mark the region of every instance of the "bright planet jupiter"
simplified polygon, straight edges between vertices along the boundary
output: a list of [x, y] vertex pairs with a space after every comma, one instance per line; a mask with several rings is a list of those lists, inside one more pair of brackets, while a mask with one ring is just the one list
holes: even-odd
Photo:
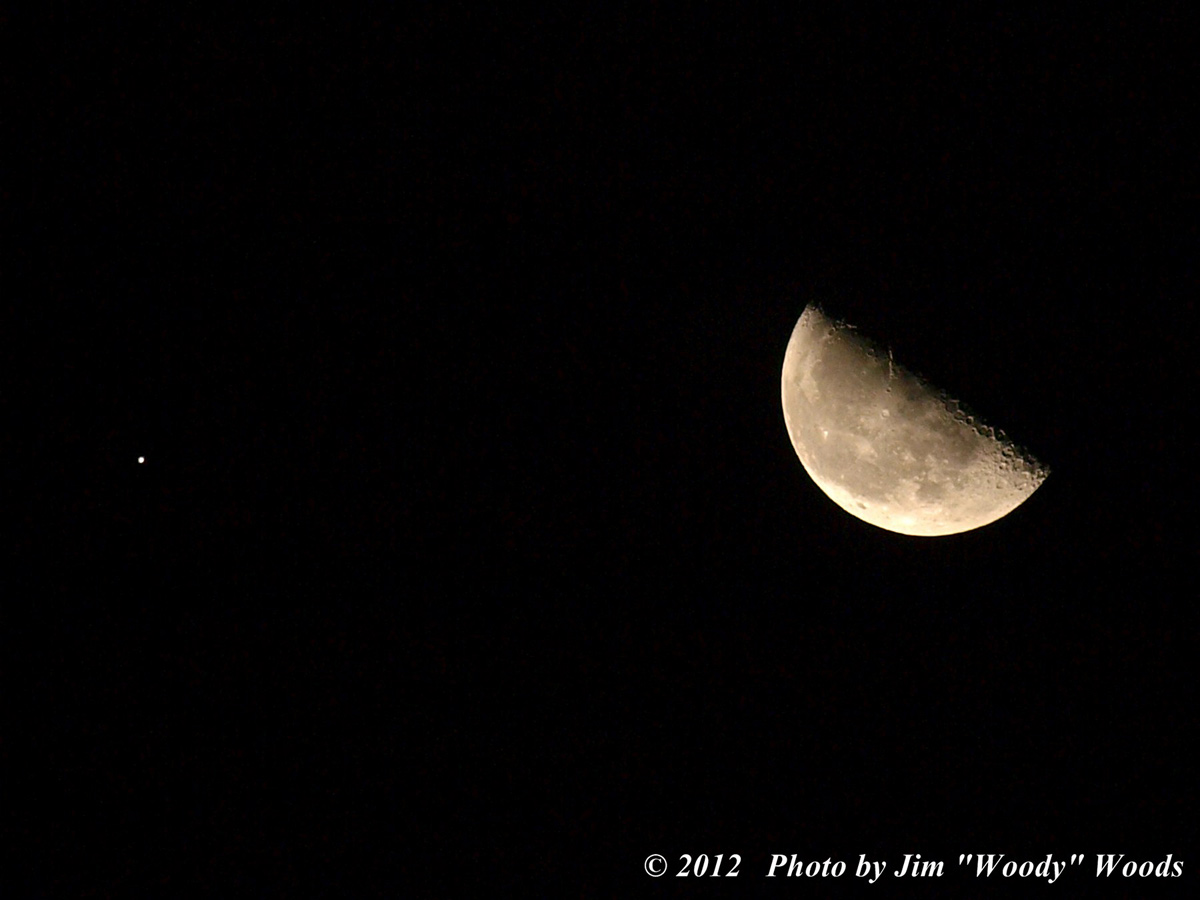
[[965, 412], [956, 401], [907, 370], [847, 324], [831, 319], [810, 303], [795, 326], [785, 356], [782, 375], [783, 412], [790, 439], [806, 471], [825, 494], [847, 512], [875, 526], [908, 535], [939, 536], [968, 531], [996, 521], [1024, 502], [1046, 479], [1049, 470], [1014, 445], [1004, 435]]

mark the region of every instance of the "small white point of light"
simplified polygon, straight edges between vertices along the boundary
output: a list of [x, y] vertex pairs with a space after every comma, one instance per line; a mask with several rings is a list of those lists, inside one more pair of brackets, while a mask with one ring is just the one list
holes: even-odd
[[138, 464], [142, 464], [145, 462], [145, 458], [143, 456], [139, 456], [137, 459]]

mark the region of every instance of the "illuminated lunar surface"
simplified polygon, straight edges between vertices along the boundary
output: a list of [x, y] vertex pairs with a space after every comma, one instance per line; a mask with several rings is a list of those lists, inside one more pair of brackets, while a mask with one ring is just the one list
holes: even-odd
[[965, 413], [953, 399], [910, 372], [846, 324], [830, 319], [810, 304], [797, 322], [786, 352], [782, 375], [782, 405], [789, 437], [805, 469], [822, 491], [847, 512], [875, 526], [908, 535], [941, 536], [972, 530], [1002, 518], [1026, 500], [1046, 480], [1048, 470], [993, 429]]

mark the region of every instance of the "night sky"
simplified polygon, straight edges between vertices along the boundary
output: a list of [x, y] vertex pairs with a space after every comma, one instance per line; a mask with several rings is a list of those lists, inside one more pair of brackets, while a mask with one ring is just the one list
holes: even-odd
[[[14, 893], [192, 887], [444, 897], [463, 878], [478, 892], [511, 880], [532, 896], [762, 891], [769, 854], [898, 861], [907, 852], [947, 863], [941, 884], [908, 886], [913, 896], [973, 895], [981, 885], [955, 864], [959, 853], [1185, 859], [1184, 878], [1094, 885], [1093, 862], [1064, 874], [1085, 892], [1156, 896], [1194, 882], [1196, 677], [1194, 400], [1195, 228], [1194, 30], [1180, 17], [847, 14], [839, 18], [572, 4], [541, 18], [429, 5], [425, 10], [229, 20], [150, 9], [126, 18], [56, 19], [23, 34], [41, 63], [17, 79], [25, 138], [8, 204], [22, 211], [6, 297], [12, 555], [4, 602], [12, 678], [24, 711], [4, 756], [38, 797], [11, 842], [38, 864]], [[1046, 462], [1051, 478], [1018, 510], [986, 528], [945, 538], [909, 538], [866, 525], [833, 505], [805, 474], [783, 428], [779, 376], [790, 330], [809, 301], [846, 318]], [[680, 854], [742, 854], [741, 878], [674, 879]], [[654, 882], [641, 868], [651, 852], [667, 856], [673, 877]], [[858, 886], [842, 881], [782, 886], [825, 894]]]

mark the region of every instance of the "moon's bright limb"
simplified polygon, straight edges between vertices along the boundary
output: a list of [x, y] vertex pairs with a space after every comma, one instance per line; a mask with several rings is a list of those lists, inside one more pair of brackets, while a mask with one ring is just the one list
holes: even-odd
[[1049, 470], [997, 432], [963, 412], [955, 401], [902, 367], [846, 324], [832, 320], [810, 304], [797, 322], [786, 352], [782, 375], [782, 399], [785, 422], [793, 445], [807, 473], [835, 503], [862, 520], [885, 529], [909, 535], [940, 536], [972, 530], [999, 519], [1024, 502], [1046, 479]]

